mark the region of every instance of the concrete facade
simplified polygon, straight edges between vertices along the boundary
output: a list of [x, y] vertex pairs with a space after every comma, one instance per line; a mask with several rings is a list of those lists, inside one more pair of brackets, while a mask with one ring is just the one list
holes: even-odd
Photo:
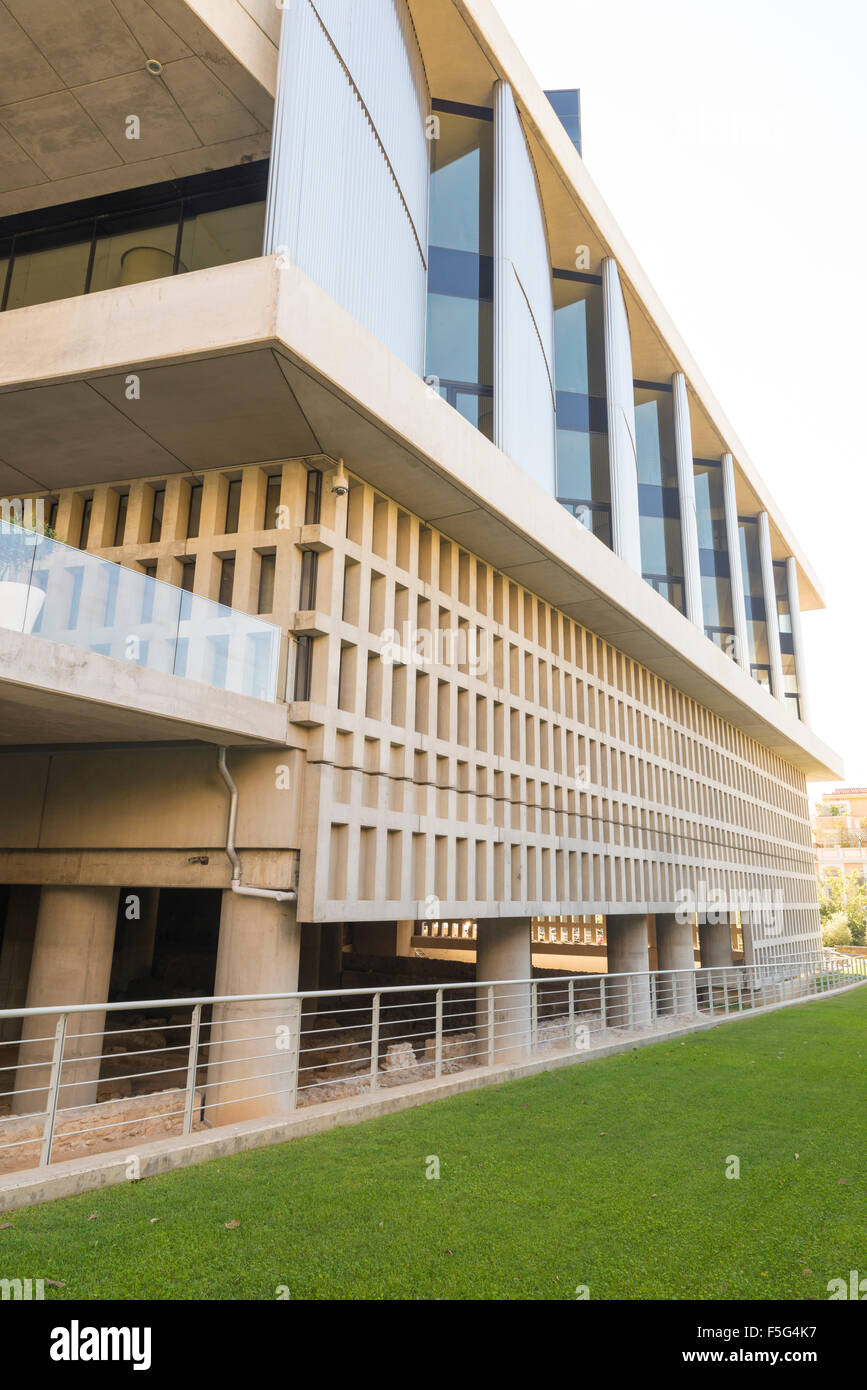
[[[384, 91], [382, 46], [368, 50], [342, 26], [352, 6], [303, 6], [304, 31], [329, 82], [304, 87], [313, 125], [344, 101], [384, 200], [348, 197], [350, 170], [337, 182], [365, 237], [328, 241], [330, 222], [303, 183], [327, 175], [298, 143], [280, 73], [303, 67], [288, 13], [233, 0], [152, 5], [179, 21], [159, 80], [126, 77], [146, 51], [138, 4], [106, 34], [105, 76], [156, 113], [167, 88], [192, 135], [183, 155], [155, 143], [140, 179], [133, 163], [93, 172], [70, 131], [67, 167], [4, 173], [0, 218], [15, 219], [264, 159], [273, 144], [266, 254], [186, 266], [194, 210], [181, 212], [172, 274], [0, 311], [0, 493], [47, 509], [57, 541], [70, 548], [46, 602], [66, 609], [63, 642], [33, 624], [0, 636], [0, 883], [9, 889], [0, 943], [0, 1001], [9, 1006], [107, 1002], [145, 981], [156, 999], [204, 973], [216, 996], [326, 989], [425, 957], [415, 924], [450, 918], [478, 923], [471, 952], [479, 981], [530, 979], [533, 923], [606, 919], [581, 968], [619, 973], [692, 968], [694, 923], [707, 894], [748, 923], [755, 963], [796, 958], [819, 942], [806, 778], [837, 770], [836, 757], [783, 699], [779, 635], [772, 693], [750, 677], [736, 515], [760, 516], [767, 601], [776, 633], [773, 564], [786, 564], [798, 685], [804, 690], [799, 611], [823, 603], [807, 560], [638, 266], [560, 125], [487, 0], [397, 0], [374, 9], [393, 63], [404, 63], [401, 101]], [[496, 148], [494, 346], [496, 444], [421, 377], [423, 296], [432, 263], [423, 158], [428, 97], [492, 116]], [[532, 430], [515, 406], [524, 363], [532, 362], [537, 416], [553, 428], [551, 267], [573, 265], [578, 244], [601, 287], [613, 544], [609, 549], [558, 503], [548, 464], [532, 476]], [[293, 1058], [301, 1011], [253, 1002], [218, 1005], [203, 1026], [205, 1118], [224, 1124], [291, 1107], [278, 1049]], [[633, 382], [674, 382], [687, 602], [684, 616], [642, 579]], [[703, 628], [692, 457], [722, 461], [737, 637], [732, 655], [711, 643]], [[213, 666], [188, 679], [178, 649], [180, 626], [205, 603], [260, 620], [279, 636], [275, 699], [239, 694], [215, 672], [229, 651], [211, 607], [200, 626]], [[523, 1055], [532, 1022], [526, 983], [477, 994], [476, 1033], [497, 1063]], [[105, 653], [109, 626], [141, 648], [144, 596], [178, 603], [172, 661]], [[99, 1008], [69, 1023], [64, 1080], [82, 1104], [96, 1097], [100, 1064], [77, 1060], [103, 1031]], [[24, 1024], [16, 1112], [44, 1100], [52, 1041]], [[360, 248], [376, 245], [379, 212], [413, 263], [401, 279], [378, 261], [373, 301]], [[641, 1025], [651, 1014], [648, 983], [611, 982], [607, 1009]], [[701, 964], [732, 964], [731, 930], [700, 927]], [[311, 214], [297, 265], [280, 239], [296, 206]], [[75, 557], [86, 551], [102, 584], [79, 612]], [[116, 616], [106, 614], [129, 575], [148, 581]], [[59, 40], [21, 28], [21, 59]], [[670, 1011], [690, 1013], [695, 985], [675, 983]], [[400, 284], [412, 283], [412, 322], [402, 320]], [[181, 82], [183, 63], [197, 65], [199, 97]], [[209, 79], [215, 63], [228, 92], [223, 106]], [[262, 1062], [262, 1097], [242, 1080]], [[128, 896], [140, 897], [139, 917], [123, 915]], [[239, 662], [256, 661], [253, 631]]]

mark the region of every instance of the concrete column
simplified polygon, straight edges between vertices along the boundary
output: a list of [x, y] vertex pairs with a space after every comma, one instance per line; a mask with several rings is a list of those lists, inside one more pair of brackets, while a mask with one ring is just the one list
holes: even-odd
[[[0, 951], [0, 1009], [25, 1008], [40, 894], [39, 886], [14, 885], [10, 887]], [[17, 1042], [21, 1032], [21, 1022], [17, 1020], [0, 1020], [0, 1042]]]
[[[26, 1006], [100, 1004], [108, 999], [119, 895], [118, 888], [77, 886], [44, 886], [41, 891]], [[96, 1100], [105, 1017], [104, 1010], [97, 1009], [90, 1013], [70, 1015], [67, 1028], [59, 1109], [90, 1104]], [[13, 1110], [17, 1114], [37, 1112], [45, 1107], [52, 1052], [56, 1019], [49, 1016], [24, 1020]], [[75, 1061], [84, 1057], [96, 1060]]]
[[[205, 1117], [211, 1124], [224, 1124], [260, 1116], [285, 1114], [291, 1109], [300, 1018], [297, 1000], [265, 1000], [214, 1005], [211, 1026], [201, 1030], [208, 1066]], [[299, 988], [300, 933], [294, 904], [237, 895], [226, 889], [223, 895], [214, 991], [215, 995], [291, 993]]]
[[[679, 921], [676, 914], [656, 914], [656, 927], [659, 975], [657, 982], [657, 1011], [662, 1014], [694, 1014], [696, 1010], [695, 965], [692, 920]], [[665, 972], [690, 972], [686, 974]]]
[[121, 925], [119, 949], [116, 953], [112, 973], [112, 986], [124, 991], [134, 981], [152, 974], [159, 905], [160, 889], [145, 888], [125, 891], [121, 907]]
[[744, 966], [751, 967], [756, 964], [753, 925], [749, 916], [744, 913], [740, 913], [740, 921], [744, 950]]
[[765, 510], [758, 513], [758, 522], [763, 592], [766, 612], [766, 621], [772, 694], [780, 701], [784, 700], [784, 689], [779, 628], [779, 617], [770, 538], [769, 517]]
[[801, 719], [806, 725], [809, 721], [807, 694], [806, 672], [798, 581], [797, 564], [793, 557], [787, 557], [786, 562], [786, 572], [789, 608], [791, 620], [795, 668], [799, 697]]
[[343, 923], [322, 923], [321, 927], [320, 942], [319, 989], [338, 990], [342, 985], [342, 956], [345, 932]]
[[[526, 1058], [530, 1053], [531, 1011], [531, 990], [528, 982], [514, 985], [499, 984], [493, 985], [493, 1018], [491, 1014], [489, 990], [480, 990], [477, 996], [477, 1033], [479, 1040], [476, 1048], [481, 1064], [486, 1065], [490, 1057], [492, 1031], [494, 1064]], [[531, 950], [531, 919], [527, 918], [480, 919], [477, 924], [476, 955], [476, 981], [529, 981], [532, 973]]]
[[692, 440], [687, 385], [685, 375], [678, 371], [672, 377], [675, 439], [681, 521], [681, 531], [683, 558], [685, 615], [700, 629], [704, 631], [703, 600], [702, 595]]
[[651, 1018], [651, 1004], [649, 974], [648, 919], [645, 914], [606, 916], [608, 975], [631, 975], [631, 981], [626, 978], [606, 981], [606, 1020], [609, 1027], [647, 1027]]
[[645, 913], [624, 913], [623, 916], [606, 916], [606, 936], [609, 947], [609, 974], [631, 974], [632, 979], [606, 980], [606, 1021], [609, 1027], [646, 1027], [650, 1022], [650, 980], [646, 973], [650, 968], [650, 953], [647, 947], [647, 918]]
[[699, 941], [700, 963], [702, 968], [732, 966], [734, 962], [731, 931], [731, 926], [727, 918], [718, 924], [709, 923], [699, 926]]
[[730, 576], [735, 634], [734, 660], [748, 673], [750, 667], [745, 598], [745, 592], [741, 553], [733, 458], [729, 452], [722, 456], [722, 468], [727, 546], [729, 556]]
[[628, 317], [616, 262], [611, 258], [605, 258], [602, 263], [606, 382], [613, 549], [638, 575], [642, 573], [638, 492], [637, 456], [633, 374]]
[[703, 1007], [707, 1004], [710, 987], [712, 981], [715, 1006], [724, 1002], [727, 991], [727, 986], [736, 980], [733, 968], [729, 975], [724, 976], [719, 967], [734, 967], [731, 923], [726, 915], [725, 920], [717, 924], [711, 923], [699, 924], [699, 943], [700, 965], [702, 969], [715, 968], [719, 972], [711, 977], [701, 976], [699, 984], [699, 1002]]
[[300, 948], [298, 978], [298, 989], [302, 991], [316, 991], [319, 987], [321, 948], [321, 926], [316, 923], [304, 923], [299, 925], [300, 941]]
[[415, 932], [415, 919], [399, 920], [396, 924], [396, 955], [400, 957], [410, 957], [412, 953], [412, 938]]
[[[303, 991], [316, 991], [320, 988], [321, 926], [317, 923], [304, 923], [299, 926], [300, 941], [298, 980], [298, 990]], [[304, 1000], [302, 1006], [304, 1014], [315, 1014], [319, 1007], [319, 1001], [315, 999]]]

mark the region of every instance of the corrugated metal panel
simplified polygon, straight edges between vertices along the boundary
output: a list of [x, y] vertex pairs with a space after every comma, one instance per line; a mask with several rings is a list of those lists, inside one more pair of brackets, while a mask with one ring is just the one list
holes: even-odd
[[425, 122], [429, 104], [421, 59], [404, 0], [294, 0], [283, 14], [276, 112], [266, 226], [266, 255], [280, 249], [420, 375], [424, 366], [427, 222], [429, 167]]
[[553, 306], [549, 250], [534, 168], [510, 87], [501, 81], [495, 89], [495, 369], [494, 400], [495, 442], [552, 495], [556, 489], [556, 448], [553, 352]]

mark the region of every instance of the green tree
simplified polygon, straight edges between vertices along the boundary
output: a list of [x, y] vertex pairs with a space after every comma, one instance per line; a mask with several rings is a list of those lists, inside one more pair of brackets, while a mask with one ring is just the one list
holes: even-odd
[[819, 885], [820, 918], [823, 930], [834, 919], [842, 915], [850, 933], [851, 944], [860, 945], [867, 944], [867, 885], [855, 871], [846, 876], [835, 874]]
[[850, 928], [847, 922], [845, 912], [838, 912], [829, 917], [822, 927], [822, 937], [824, 946], [844, 946], [852, 944], [852, 937]]

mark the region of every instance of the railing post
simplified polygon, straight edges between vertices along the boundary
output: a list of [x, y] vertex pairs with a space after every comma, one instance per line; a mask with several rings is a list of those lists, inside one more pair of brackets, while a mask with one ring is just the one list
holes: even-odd
[[201, 1003], [194, 1006], [191, 1018], [184, 1113], [182, 1133], [186, 1135], [192, 1133], [200, 1032], [201, 1018]]
[[57, 1021], [51, 1067], [45, 1119], [40, 1157], [40, 1166], [50, 1165], [52, 1147], [55, 1128], [68, 1016], [63, 1013]]
[[628, 1028], [633, 1031], [635, 1024], [634, 1019], [634, 1002], [633, 979], [633, 974], [627, 975], [628, 1001]]
[[300, 1081], [301, 1038], [303, 1022], [303, 1000], [299, 997], [294, 997], [295, 1013], [292, 1023], [292, 1030], [293, 1038], [291, 1052], [291, 1070], [289, 1094], [289, 1110], [294, 1111], [297, 1107], [298, 1093]]
[[371, 1039], [370, 1074], [371, 1090], [378, 1089], [379, 1079], [378, 1066], [379, 1062], [380, 1008], [381, 996], [378, 991], [373, 995], [372, 1008]]
[[531, 1035], [530, 1050], [532, 1056], [536, 1054], [538, 1047], [538, 981], [531, 981]]
[[442, 1074], [443, 1050], [443, 989], [439, 988], [435, 994], [435, 1077], [439, 1078]]
[[488, 1065], [493, 1067], [495, 1060], [494, 1012], [494, 1003], [495, 999], [494, 990], [494, 985], [490, 984], [487, 990], [488, 1040]]
[[655, 973], [651, 972], [649, 977], [650, 987], [650, 1014], [651, 1024], [657, 1017], [657, 978]]
[[573, 1049], [577, 1046], [577, 1039], [575, 1029], [575, 1010], [574, 987], [574, 979], [570, 978], [568, 982], [568, 1024], [570, 1044]]
[[606, 982], [605, 977], [600, 975], [600, 1007], [601, 1029], [605, 1030], [607, 1027]]
[[713, 968], [708, 968], [707, 974], [708, 978], [708, 991], [711, 1017], [715, 1017], [714, 985], [713, 978]]
[[739, 1014], [743, 1012], [743, 978], [742, 971], [739, 969], [737, 973], [737, 988], [738, 1010]]

